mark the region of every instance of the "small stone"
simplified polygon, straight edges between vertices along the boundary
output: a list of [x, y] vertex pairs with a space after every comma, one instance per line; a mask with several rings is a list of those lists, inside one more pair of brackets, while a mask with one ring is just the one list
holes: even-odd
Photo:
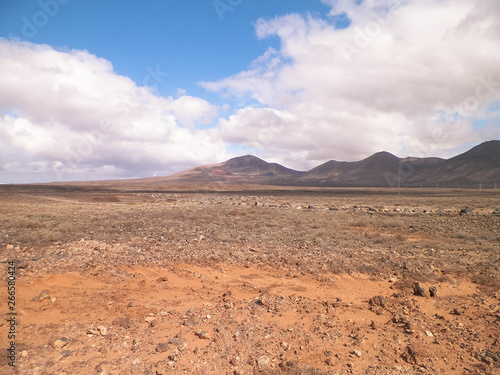
[[178, 350], [181, 351], [185, 350], [187, 347], [187, 343], [183, 340], [180, 338], [176, 337], [169, 339], [169, 343], [177, 347]]
[[24, 349], [21, 353], [21, 357], [24, 358], [26, 358], [28, 356], [28, 352], [25, 350]]
[[49, 290], [42, 290], [38, 295], [32, 298], [32, 300], [36, 302], [40, 302], [46, 299], [50, 299], [51, 298]]
[[335, 362], [333, 358], [331, 357], [330, 357], [326, 359], [325, 363], [329, 366], [334, 366], [335, 364]]
[[419, 283], [417, 282], [416, 281], [413, 285], [413, 289], [414, 295], [423, 297], [427, 297], [427, 293], [425, 289], [421, 287]]
[[257, 359], [257, 366], [261, 369], [268, 367], [270, 362], [270, 358], [267, 356], [262, 356]]
[[234, 357], [230, 360], [230, 364], [234, 366], [238, 366], [240, 363], [240, 358], [239, 356], [235, 356], [237, 357]]
[[64, 338], [59, 339], [55, 341], [52, 345], [54, 349], [59, 350], [61, 349], [68, 344], [68, 339], [64, 337]]
[[437, 288], [435, 286], [431, 286], [429, 289], [430, 298], [431, 297], [437, 297]]
[[158, 320], [154, 317], [147, 317], [146, 319], [145, 317], [145, 321], [149, 324], [150, 327], [154, 327], [158, 324]]
[[14, 245], [8, 244], [10, 245], [6, 245], [6, 250], [9, 251], [14, 250]]
[[354, 350], [350, 353], [358, 357], [361, 357], [362, 353], [360, 350]]
[[386, 303], [385, 297], [378, 295], [379, 296], [372, 297], [369, 301], [370, 305], [374, 306], [378, 306], [385, 307]]
[[157, 347], [156, 348], [156, 352], [161, 352], [159, 353], [166, 352], [169, 348], [169, 344], [167, 343], [158, 343]]
[[429, 331], [425, 331], [426, 336], [430, 337], [434, 337], [433, 333]]
[[451, 314], [456, 315], [463, 315], [465, 313], [465, 309], [461, 308], [454, 308], [451, 312]]
[[195, 332], [196, 336], [197, 336], [201, 339], [210, 339], [208, 332], [204, 330], [199, 330]]
[[131, 327], [131, 321], [129, 317], [117, 317], [113, 320], [112, 325], [114, 326], [118, 326], [128, 329]]
[[69, 350], [63, 350], [65, 351], [61, 351], [60, 353], [62, 357], [68, 357], [71, 353], [71, 351]]
[[97, 329], [99, 333], [103, 336], [105, 336], [107, 333], [107, 328], [105, 327], [106, 326], [101, 325], [97, 326]]

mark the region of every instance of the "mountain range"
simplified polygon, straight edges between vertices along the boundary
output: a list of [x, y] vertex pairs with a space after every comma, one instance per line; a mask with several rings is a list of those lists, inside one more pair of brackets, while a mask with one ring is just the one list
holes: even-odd
[[249, 155], [234, 158], [218, 164], [196, 167], [168, 177], [160, 178], [163, 182], [183, 182], [200, 184], [217, 182], [252, 183], [268, 185], [293, 186], [356, 187], [428, 187], [469, 188], [491, 188], [500, 187], [500, 140], [493, 140], [481, 144], [464, 153], [449, 159], [444, 159], [435, 157], [425, 158], [408, 157], [400, 158], [387, 152], [379, 152], [361, 161], [349, 162], [331, 160], [308, 171], [297, 171], [275, 163], [269, 163], [257, 157]]

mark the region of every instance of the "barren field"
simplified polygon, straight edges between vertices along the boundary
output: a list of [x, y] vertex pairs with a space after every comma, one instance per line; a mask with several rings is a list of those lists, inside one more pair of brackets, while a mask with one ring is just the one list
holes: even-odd
[[[229, 192], [149, 192], [131, 191], [0, 188], [0, 374], [69, 374], [416, 374], [500, 374], [500, 191], [407, 190], [272, 190]], [[9, 367], [7, 276], [8, 261], [16, 261], [16, 368]]]

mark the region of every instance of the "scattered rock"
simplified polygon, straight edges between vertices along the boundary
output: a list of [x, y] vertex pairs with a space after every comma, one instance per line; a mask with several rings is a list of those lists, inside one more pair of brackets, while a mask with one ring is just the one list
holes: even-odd
[[105, 336], [107, 333], [107, 328], [105, 327], [106, 326], [101, 325], [97, 326], [97, 329], [99, 333], [103, 336]]
[[434, 337], [434, 334], [433, 333], [429, 331], [425, 331], [426, 336], [430, 337]]
[[233, 357], [230, 361], [230, 364], [234, 366], [238, 366], [240, 364], [241, 360], [239, 356], [235, 356], [237, 357]]
[[210, 339], [209, 333], [207, 331], [203, 330], [199, 330], [195, 332], [196, 336], [197, 336], [201, 339]]
[[114, 326], [118, 326], [123, 328], [128, 329], [131, 327], [131, 321], [129, 317], [117, 317], [113, 320], [112, 325]]
[[69, 350], [63, 350], [65, 351], [61, 351], [60, 353], [62, 357], [68, 357], [71, 353], [71, 351]]
[[154, 317], [147, 317], [146, 319], [145, 317], [145, 321], [149, 324], [149, 327], [154, 327], [158, 324], [158, 320]]
[[362, 356], [362, 352], [359, 350], [353, 350], [351, 353], [352, 357], [353, 356], [361, 357]]
[[463, 308], [454, 308], [450, 313], [454, 315], [458, 315], [459, 316], [464, 314], [465, 313], [465, 309]]
[[471, 213], [472, 211], [473, 210], [469, 207], [467, 206], [463, 208], [461, 208], [460, 213], [460, 215], [467, 215]]
[[269, 357], [264, 355], [264, 356], [259, 357], [256, 362], [257, 362], [257, 366], [261, 369], [264, 369], [268, 367], [270, 363], [270, 359]]
[[32, 298], [32, 301], [39, 302], [40, 302], [46, 299], [50, 299], [51, 298], [49, 290], [42, 290], [38, 295]]
[[62, 337], [62, 338], [55, 341], [52, 345], [54, 349], [59, 350], [61, 349], [68, 344], [68, 340], [66, 337]]
[[413, 285], [413, 291], [414, 295], [423, 297], [427, 297], [427, 293], [425, 289], [420, 286], [419, 282], [415, 282]]
[[107, 361], [104, 361], [97, 365], [96, 365], [95, 369], [98, 374], [104, 373], [108, 373], [111, 369], [112, 367], [111, 363]]
[[386, 300], [384, 296], [378, 295], [379, 296], [371, 297], [369, 301], [370, 305], [375, 306], [385, 307], [386, 305]]
[[178, 337], [174, 337], [169, 340], [169, 343], [177, 347], [178, 350], [181, 351], [185, 350], [187, 348], [187, 344], [185, 341]]
[[161, 353], [165, 352], [170, 348], [169, 343], [158, 343], [156, 348], [156, 352], [160, 352]]
[[437, 297], [437, 288], [435, 286], [431, 286], [429, 289], [430, 298], [431, 297]]

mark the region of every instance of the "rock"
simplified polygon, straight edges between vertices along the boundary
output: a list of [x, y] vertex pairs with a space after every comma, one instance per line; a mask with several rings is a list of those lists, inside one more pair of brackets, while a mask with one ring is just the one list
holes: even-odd
[[170, 347], [168, 343], [158, 343], [156, 348], [156, 352], [162, 353], [167, 351], [169, 348]]
[[54, 349], [59, 350], [61, 349], [68, 344], [68, 339], [65, 337], [62, 338], [57, 340], [56, 340], [52, 345]]
[[460, 215], [469, 214], [473, 211], [472, 210], [470, 207], [466, 206], [467, 207], [461, 208], [460, 213]]
[[210, 337], [207, 331], [203, 330], [199, 330], [195, 332], [196, 336], [197, 336], [201, 339], [210, 339]]
[[257, 366], [261, 369], [264, 369], [268, 367], [270, 363], [270, 359], [269, 357], [264, 355], [264, 356], [259, 357], [256, 362], [257, 362]]
[[326, 364], [326, 365], [330, 366], [334, 366], [335, 364], [335, 362], [332, 357], [328, 357], [330, 358], [327, 358], [325, 362]]
[[405, 352], [402, 353], [401, 357], [408, 363], [414, 365], [417, 363], [417, 353], [415, 349], [410, 345], [408, 345]]
[[177, 347], [178, 350], [181, 351], [185, 350], [187, 348], [187, 344], [185, 341], [178, 337], [174, 337], [169, 340], [169, 343]]
[[154, 317], [147, 317], [146, 319], [145, 317], [145, 321], [149, 324], [150, 327], [154, 327], [158, 324], [158, 320]]
[[359, 350], [354, 350], [350, 353], [353, 355], [358, 356], [356, 357], [360, 357], [362, 356], [362, 352]]
[[112, 369], [112, 365], [111, 363], [107, 361], [104, 361], [97, 365], [96, 365], [95, 369], [98, 374], [107, 373]]
[[429, 289], [430, 298], [431, 297], [437, 297], [437, 288], [435, 286], [431, 286]]
[[28, 352], [25, 350], [24, 349], [21, 353], [21, 357], [24, 358], [26, 358], [28, 356]]
[[230, 361], [230, 364], [234, 366], [238, 366], [240, 364], [241, 360], [239, 356], [235, 356], [237, 357], [233, 357]]
[[463, 308], [454, 308], [450, 313], [454, 315], [459, 315], [459, 316], [464, 314], [465, 313], [465, 309]]
[[103, 336], [105, 336], [107, 333], [107, 328], [105, 327], [106, 326], [101, 325], [97, 326], [97, 329], [99, 333]]
[[425, 289], [420, 286], [419, 282], [415, 282], [413, 285], [413, 289], [414, 295], [423, 297], [427, 297], [427, 293]]
[[168, 277], [166, 276], [161, 276], [163, 277], [159, 277], [159, 278], [155, 280], [158, 282], [166, 282], [168, 281]]
[[131, 321], [129, 317], [117, 317], [113, 320], [112, 325], [114, 326], [118, 326], [128, 329], [131, 327]]
[[100, 334], [99, 330], [98, 330], [95, 328], [91, 327], [86, 330], [86, 333], [90, 335], [96, 335]]
[[374, 306], [378, 306], [385, 307], [386, 305], [386, 300], [384, 296], [378, 295], [379, 296], [372, 297], [369, 301], [370, 305]]
[[40, 302], [46, 299], [50, 299], [51, 298], [49, 290], [42, 290], [39, 295], [36, 296], [31, 299], [33, 300], [31, 301]]
[[6, 250], [9, 251], [14, 250], [14, 245], [8, 244], [10, 245], [6, 245]]
[[71, 353], [71, 351], [69, 350], [63, 350], [65, 351], [61, 351], [60, 353], [62, 357], [68, 357]]
[[426, 336], [430, 337], [434, 337], [434, 334], [433, 333], [429, 331], [425, 331]]

